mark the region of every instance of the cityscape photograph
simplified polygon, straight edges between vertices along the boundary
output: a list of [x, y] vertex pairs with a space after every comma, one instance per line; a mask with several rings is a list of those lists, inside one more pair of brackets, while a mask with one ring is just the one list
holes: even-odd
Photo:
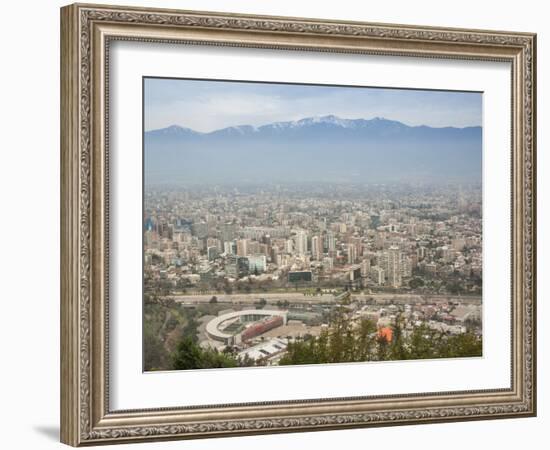
[[482, 357], [482, 326], [483, 263], [482, 250], [482, 93], [474, 92], [145, 77], [143, 81], [143, 371], [177, 370]]

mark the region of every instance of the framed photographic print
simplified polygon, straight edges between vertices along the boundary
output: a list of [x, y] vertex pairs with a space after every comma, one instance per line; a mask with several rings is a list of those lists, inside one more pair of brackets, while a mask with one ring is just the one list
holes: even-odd
[[457, 29], [76, 4], [61, 9], [62, 320], [61, 441], [74, 446], [84, 445], [527, 416], [536, 415], [535, 270], [535, 70], [536, 36], [529, 33]]

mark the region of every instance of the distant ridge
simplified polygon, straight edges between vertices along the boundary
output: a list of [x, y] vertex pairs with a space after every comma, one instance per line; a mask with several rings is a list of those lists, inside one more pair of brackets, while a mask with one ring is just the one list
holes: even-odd
[[371, 119], [348, 119], [340, 118], [334, 115], [309, 117], [293, 121], [285, 121], [275, 122], [257, 127], [250, 125], [240, 125], [227, 127], [208, 132], [200, 132], [184, 127], [178, 125], [174, 125], [164, 128], [147, 131], [146, 133], [151, 135], [168, 134], [176, 135], [180, 134], [207, 135], [221, 134], [226, 133], [251, 134], [269, 130], [276, 130], [280, 131], [320, 125], [324, 125], [349, 129], [374, 128], [378, 126], [389, 127], [393, 127], [396, 129], [415, 128], [450, 129], [458, 129], [481, 128], [479, 127], [466, 127], [462, 128], [452, 127], [430, 127], [425, 125], [415, 126], [410, 126], [406, 125], [401, 122], [380, 117], [376, 117]]
[[244, 125], [228, 127], [205, 133], [176, 125], [145, 132], [145, 175], [147, 183], [187, 183], [206, 182], [205, 177], [210, 177], [213, 182], [264, 181], [377, 181], [408, 181], [481, 180], [482, 127], [449, 127], [409, 126], [400, 122], [378, 117], [371, 119], [346, 119], [331, 115], [317, 117], [309, 117], [293, 121], [276, 122], [260, 126]]

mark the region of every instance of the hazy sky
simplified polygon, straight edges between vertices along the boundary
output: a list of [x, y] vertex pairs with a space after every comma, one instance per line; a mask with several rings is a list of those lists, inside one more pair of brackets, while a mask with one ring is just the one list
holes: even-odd
[[236, 125], [252, 125], [256, 126], [279, 121], [295, 120], [313, 116], [334, 115], [347, 119], [382, 117], [403, 122], [408, 125], [426, 125], [436, 127], [452, 126], [459, 127], [482, 125], [482, 93], [393, 89], [254, 83], [146, 78], [144, 90], [145, 131], [178, 125], [205, 132]]

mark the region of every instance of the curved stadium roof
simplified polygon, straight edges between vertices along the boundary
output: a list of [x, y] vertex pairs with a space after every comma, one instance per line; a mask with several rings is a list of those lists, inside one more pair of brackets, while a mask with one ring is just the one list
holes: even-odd
[[248, 309], [224, 314], [213, 319], [206, 324], [206, 333], [211, 337], [218, 340], [225, 340], [230, 338], [234, 335], [220, 330], [219, 327], [223, 322], [239, 317], [254, 316], [263, 316], [267, 317], [274, 316], [281, 316], [286, 319], [287, 311], [275, 310], [266, 310]]

